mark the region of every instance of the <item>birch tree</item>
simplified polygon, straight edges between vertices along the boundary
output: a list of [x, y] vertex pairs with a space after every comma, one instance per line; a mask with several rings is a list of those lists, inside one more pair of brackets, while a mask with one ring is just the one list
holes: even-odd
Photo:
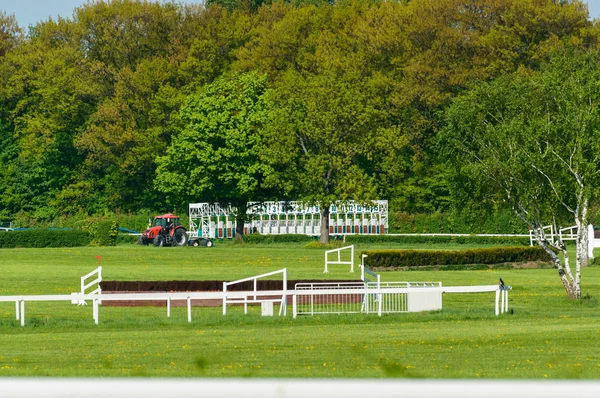
[[[537, 242], [550, 256], [568, 296], [573, 299], [581, 299], [581, 267], [588, 265], [588, 245], [587, 226], [590, 220], [590, 206], [596, 202], [600, 167], [600, 72], [598, 55], [569, 47], [563, 47], [550, 55], [537, 71], [524, 70], [478, 85], [463, 97], [455, 101], [446, 113], [447, 125], [441, 136], [443, 152], [456, 167], [457, 175], [467, 175], [478, 182], [483, 198], [512, 208], [517, 216], [533, 230]], [[575, 225], [577, 229], [575, 266], [573, 270], [565, 244], [559, 237], [552, 239], [542, 227], [549, 224], [556, 228]]]

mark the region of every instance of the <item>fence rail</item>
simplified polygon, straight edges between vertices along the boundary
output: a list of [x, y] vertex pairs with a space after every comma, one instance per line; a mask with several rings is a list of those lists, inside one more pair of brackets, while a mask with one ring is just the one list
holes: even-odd
[[[99, 324], [99, 304], [104, 301], [165, 301], [167, 305], [167, 316], [171, 315], [171, 302], [178, 300], [187, 302], [187, 321], [192, 322], [191, 309], [193, 300], [221, 300], [225, 303], [244, 303], [264, 301], [280, 302], [284, 316], [288, 296], [292, 296], [292, 303], [294, 318], [300, 314], [337, 313], [353, 313], [357, 312], [374, 313], [415, 312], [441, 308], [441, 293], [473, 293], [496, 292], [495, 311], [496, 315], [508, 311], [508, 290], [500, 289], [498, 285], [472, 286], [411, 286], [405, 287], [382, 284], [378, 287], [364, 285], [360, 283], [355, 286], [317, 284], [297, 288], [293, 290], [203, 292], [171, 292], [100, 294], [42, 295], [22, 295], [0, 296], [0, 302], [16, 302], [16, 319], [20, 320], [21, 326], [25, 326], [25, 302], [52, 301], [92, 300], [94, 323]], [[499, 304], [500, 296], [502, 300], [501, 307]], [[407, 301], [402, 301], [404, 294]], [[313, 308], [309, 310], [312, 301]]]

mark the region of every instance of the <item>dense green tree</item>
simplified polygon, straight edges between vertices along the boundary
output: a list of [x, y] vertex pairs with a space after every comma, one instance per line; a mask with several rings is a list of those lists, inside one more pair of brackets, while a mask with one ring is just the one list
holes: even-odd
[[[587, 265], [588, 247], [587, 227], [590, 217], [590, 206], [598, 197], [598, 187], [600, 180], [600, 56], [595, 52], [591, 53], [567, 47], [551, 52], [549, 60], [543, 63], [539, 72], [523, 71], [502, 77], [492, 82], [479, 85], [452, 105], [447, 112], [448, 125], [442, 135], [452, 164], [459, 167], [458, 172], [475, 180], [485, 193], [499, 204], [510, 207], [534, 232], [538, 242], [552, 258], [569, 297], [577, 299], [581, 297], [581, 267]], [[575, 273], [572, 272], [565, 244], [561, 240], [553, 241], [544, 233], [543, 226], [550, 224], [555, 227], [577, 225]], [[563, 262], [557, 252], [562, 253]]]
[[0, 11], [0, 58], [4, 56], [7, 52], [13, 49], [18, 46], [23, 37], [23, 30], [19, 27], [14, 15], [9, 15], [1, 10]]
[[206, 87], [197, 94], [190, 96], [181, 110], [181, 121], [183, 128], [174, 138], [164, 153], [156, 159], [158, 164], [156, 182], [157, 189], [168, 194], [196, 202], [201, 201], [217, 202], [231, 205], [237, 209], [236, 238], [243, 239], [245, 217], [248, 201], [264, 199], [263, 181], [269, 173], [269, 166], [261, 161], [260, 155], [263, 148], [260, 131], [268, 121], [270, 106], [264, 95], [267, 88], [266, 77], [253, 73], [222, 77]]
[[265, 160], [271, 163], [276, 171], [269, 182], [281, 184], [285, 191], [297, 193], [299, 199], [305, 202], [319, 204], [321, 213], [321, 243], [329, 243], [329, 208], [335, 201], [352, 199], [366, 202], [377, 198], [377, 182], [367, 171], [377, 152], [387, 145], [395, 147], [402, 142], [393, 142], [394, 128], [388, 129], [381, 122], [385, 115], [377, 108], [378, 100], [369, 87], [362, 82], [359, 76], [350, 75], [341, 77], [333, 74], [303, 75], [290, 71], [274, 95], [274, 101], [280, 107], [272, 122], [265, 131]]

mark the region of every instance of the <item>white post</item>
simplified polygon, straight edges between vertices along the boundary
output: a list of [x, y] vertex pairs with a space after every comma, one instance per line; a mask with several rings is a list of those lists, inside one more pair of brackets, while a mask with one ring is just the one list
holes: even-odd
[[292, 301], [293, 309], [293, 319], [296, 319], [297, 313], [297, 297], [294, 293]]
[[325, 268], [324, 273], [328, 273], [328, 264], [327, 266], [328, 257], [327, 250], [325, 253]]
[[283, 316], [287, 316], [287, 268], [284, 268], [283, 271]]
[[508, 313], [508, 297], [509, 293], [507, 289], [505, 292], [505, 305], [504, 312]]
[[496, 290], [495, 303], [495, 315], [498, 316], [499, 314], [499, 301], [500, 289]]
[[223, 284], [223, 315], [226, 315], [227, 310], [226, 305], [227, 307], [227, 296], [226, 298], [227, 285], [225, 281]]
[[171, 299], [169, 296], [167, 299], [167, 316], [170, 317], [171, 315]]
[[25, 324], [25, 302], [26, 301], [22, 300], [20, 302], [20, 314], [21, 326], [24, 326]]
[[188, 322], [190, 322], [192, 321], [191, 316], [191, 297], [188, 296], [187, 299], [187, 308]]
[[378, 316], [381, 316], [382, 314], [382, 296], [380, 288], [381, 288], [380, 283], [380, 275], [377, 275], [377, 288], [378, 292], [377, 296], [378, 304]]
[[351, 268], [350, 272], [353, 273], [354, 271], [354, 245], [352, 245], [351, 248]]
[[505, 290], [501, 290], [501, 306], [500, 313], [504, 313], [504, 309], [505, 295], [506, 291]]
[[16, 303], [16, 320], [20, 320], [20, 305], [18, 300], [14, 303]]
[[593, 259], [594, 257], [593, 253], [594, 247], [594, 232], [593, 225], [589, 224], [591, 225], [588, 225], [588, 258]]
[[98, 325], [99, 321], [98, 301], [98, 300], [99, 299], [94, 298], [93, 301], [93, 318], [95, 322], [96, 325]]

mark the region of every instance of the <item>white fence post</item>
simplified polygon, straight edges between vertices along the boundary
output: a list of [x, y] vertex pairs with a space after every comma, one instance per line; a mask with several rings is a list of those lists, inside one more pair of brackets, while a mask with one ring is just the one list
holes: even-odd
[[191, 298], [189, 295], [187, 298], [187, 310], [188, 322], [190, 322], [192, 321], [191, 312]]
[[499, 314], [499, 303], [500, 289], [496, 290], [495, 299], [495, 315], [498, 316]]
[[94, 320], [96, 325], [100, 324], [99, 323], [99, 311], [98, 307], [99, 301], [97, 298], [94, 298], [93, 301], [93, 318]]
[[20, 320], [21, 326], [24, 326], [25, 324], [25, 300], [21, 300], [20, 303]]
[[593, 253], [595, 242], [595, 237], [593, 225], [589, 224], [591, 225], [588, 225], [588, 258], [593, 259], [594, 257]]

